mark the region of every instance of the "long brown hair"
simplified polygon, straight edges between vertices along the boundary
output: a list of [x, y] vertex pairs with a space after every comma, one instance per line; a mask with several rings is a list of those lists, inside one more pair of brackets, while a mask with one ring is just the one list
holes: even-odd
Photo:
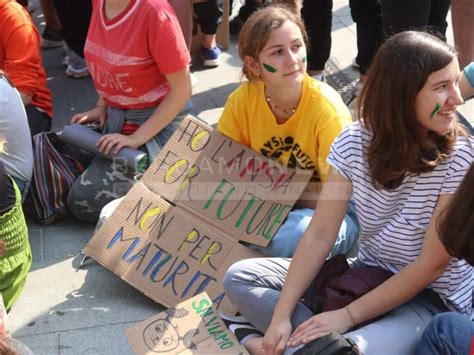
[[437, 229], [440, 238], [449, 254], [459, 259], [465, 259], [470, 265], [474, 265], [474, 164], [473, 163], [464, 178], [452, 200], [445, 210], [442, 212], [441, 216], [438, 220]]
[[371, 177], [375, 184], [389, 189], [398, 188], [407, 172], [420, 174], [432, 170], [451, 153], [453, 145], [459, 133], [466, 134], [461, 125], [456, 124], [452, 131], [443, 136], [431, 131], [427, 134], [417, 122], [415, 112], [415, 100], [418, 93], [424, 86], [430, 74], [445, 67], [457, 58], [455, 50], [437, 37], [424, 32], [406, 31], [393, 36], [382, 45], [375, 57], [358, 102], [358, 117], [373, 134], [368, 151], [368, 159]]
[[[290, 21], [296, 24], [300, 29], [305, 43], [307, 43], [307, 36], [304, 24], [301, 18], [296, 13], [286, 6], [282, 5], [270, 5], [256, 12], [249, 17], [240, 31], [239, 42], [239, 57], [244, 60], [245, 55], [257, 60], [259, 55], [267, 43], [273, 31], [281, 27], [286, 20]], [[242, 70], [243, 75], [250, 80], [254, 80], [258, 79], [252, 73], [244, 64]]]

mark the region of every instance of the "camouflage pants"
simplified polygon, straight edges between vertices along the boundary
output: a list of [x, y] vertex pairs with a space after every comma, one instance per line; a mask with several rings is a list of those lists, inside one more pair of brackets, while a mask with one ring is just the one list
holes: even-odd
[[122, 158], [116, 158], [112, 161], [101, 157], [96, 157], [89, 166], [74, 183], [68, 195], [68, 206], [71, 212], [78, 218], [84, 221], [92, 222], [96, 222], [103, 207], [111, 201], [125, 195], [132, 186], [135, 172], [125, 164]]

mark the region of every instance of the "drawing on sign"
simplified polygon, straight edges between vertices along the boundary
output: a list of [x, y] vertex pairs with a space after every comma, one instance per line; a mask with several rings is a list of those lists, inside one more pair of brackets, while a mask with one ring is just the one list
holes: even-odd
[[146, 345], [150, 350], [156, 353], [167, 353], [177, 348], [182, 340], [184, 346], [190, 349], [195, 349], [196, 347], [192, 340], [193, 338], [199, 331], [198, 329], [192, 329], [188, 331], [181, 337], [179, 327], [173, 324], [171, 320], [186, 317], [189, 313], [189, 311], [183, 308], [178, 309], [173, 309], [165, 310], [166, 317], [154, 321], [144, 328], [143, 333], [143, 338]]

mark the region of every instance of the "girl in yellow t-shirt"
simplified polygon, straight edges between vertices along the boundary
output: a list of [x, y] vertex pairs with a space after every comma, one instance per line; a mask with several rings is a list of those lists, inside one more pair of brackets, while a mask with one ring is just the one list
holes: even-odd
[[[230, 95], [218, 124], [218, 130], [230, 138], [251, 148], [267, 157], [274, 159], [284, 165], [295, 168], [310, 169], [314, 171], [313, 179], [267, 248], [254, 247], [270, 256], [291, 257], [314, 212], [321, 183], [327, 179], [328, 167], [326, 160], [332, 143], [344, 126], [351, 121], [350, 113], [337, 92], [325, 83], [315, 80], [306, 74], [306, 35], [302, 19], [284, 6], [269, 6], [252, 15], [245, 24], [240, 33], [239, 54], [244, 63], [242, 70], [243, 74], [248, 80]], [[333, 255], [347, 253], [352, 247], [358, 235], [358, 224], [354, 212], [350, 206], [341, 227], [338, 239], [332, 251]]]

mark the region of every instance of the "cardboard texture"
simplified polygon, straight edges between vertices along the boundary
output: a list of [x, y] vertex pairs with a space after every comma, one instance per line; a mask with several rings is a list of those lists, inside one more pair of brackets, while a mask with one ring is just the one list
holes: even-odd
[[243, 146], [228, 139], [197, 119], [187, 116], [178, 129], [143, 176], [127, 194], [109, 219], [104, 223], [84, 249], [87, 254], [149, 297], [169, 308], [206, 290], [216, 307], [232, 314], [235, 309], [224, 293], [222, 282], [226, 269], [239, 260], [262, 255], [238, 243], [239, 240], [266, 246], [282, 224], [313, 172], [286, 168]]
[[292, 207], [305, 188], [312, 175], [312, 171], [287, 168], [272, 160], [264, 157], [255, 151], [227, 138], [204, 123], [188, 115], [144, 175], [142, 181], [154, 192], [159, 194], [172, 203], [203, 219], [208, 223], [224, 231], [237, 240], [263, 246], [267, 245], [287, 216]]
[[84, 252], [149, 297], [168, 307], [173, 306], [180, 301], [206, 290], [219, 308], [234, 314], [235, 309], [223, 292], [222, 282], [225, 271], [235, 262], [242, 259], [261, 256], [260, 254], [239, 244], [223, 233], [167, 202], [149, 190], [142, 182], [137, 182], [114, 212], [85, 247]]
[[205, 292], [185, 301], [180, 303], [176, 306], [147, 319], [125, 330], [125, 334], [135, 354], [139, 355], [152, 354], [177, 354], [181, 355], [196, 354], [208, 355], [215, 354], [243, 355], [248, 354], [235, 337], [227, 328]]

